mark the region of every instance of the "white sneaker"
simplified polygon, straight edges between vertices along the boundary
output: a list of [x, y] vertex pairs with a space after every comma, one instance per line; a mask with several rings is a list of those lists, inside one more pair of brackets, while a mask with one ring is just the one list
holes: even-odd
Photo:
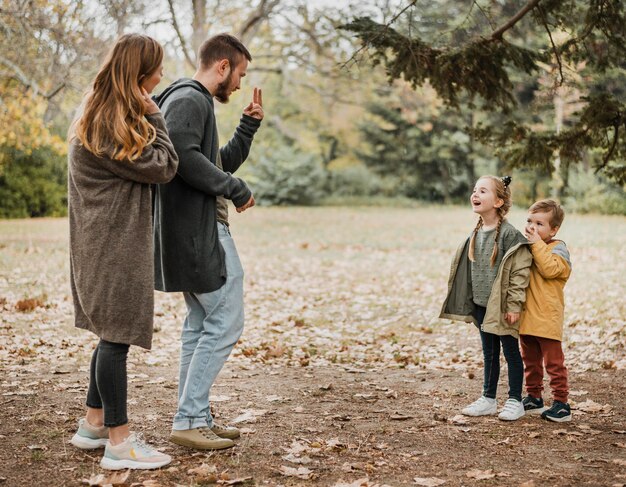
[[515, 399], [509, 398], [505, 403], [504, 407], [498, 415], [499, 420], [512, 421], [517, 420], [525, 415], [524, 407], [522, 402]]
[[79, 428], [70, 441], [71, 444], [82, 449], [93, 449], [105, 447], [108, 441], [109, 432], [109, 428], [104, 426], [96, 427], [87, 422], [85, 418], [79, 419]]
[[465, 408], [461, 411], [463, 415], [470, 416], [480, 416], [491, 415], [496, 414], [497, 410], [497, 401], [494, 399], [481, 396], [480, 398]]
[[102, 468], [110, 470], [131, 469], [152, 469], [159, 468], [168, 464], [171, 462], [171, 457], [158, 451], [146, 444], [140, 436], [136, 434], [132, 434], [118, 445], [111, 445], [110, 441], [106, 446], [104, 454], [100, 464]]

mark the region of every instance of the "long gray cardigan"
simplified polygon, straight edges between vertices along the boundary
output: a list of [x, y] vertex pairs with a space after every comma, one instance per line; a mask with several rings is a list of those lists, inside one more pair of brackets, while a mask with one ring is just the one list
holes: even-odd
[[151, 349], [153, 329], [154, 296], [153, 285], [154, 280], [152, 206], [151, 184], [167, 182], [175, 175], [179, 160], [168, 136], [163, 116], [159, 113], [146, 118], [157, 130], [157, 139], [145, 148], [139, 159], [132, 162], [118, 161], [104, 157], [97, 157], [85, 149], [76, 139], [70, 144], [68, 160], [69, 178], [68, 182], [70, 234], [70, 277], [75, 313], [75, 326], [92, 331], [103, 340]]
[[[220, 288], [226, 280], [226, 270], [224, 252], [217, 235], [216, 196], [221, 195], [230, 200], [238, 207], [247, 203], [252, 194], [243, 180], [232, 175], [247, 158], [254, 135], [260, 125], [260, 121], [244, 114], [230, 141], [220, 149], [212, 96], [206, 88], [195, 80], [182, 79], [175, 82], [156, 98], [163, 111], [169, 133], [180, 160], [176, 176], [170, 183], [158, 185], [155, 191], [154, 223], [155, 239], [155, 288], [161, 291], [207, 293]], [[218, 151], [223, 165], [223, 171], [216, 166]]]

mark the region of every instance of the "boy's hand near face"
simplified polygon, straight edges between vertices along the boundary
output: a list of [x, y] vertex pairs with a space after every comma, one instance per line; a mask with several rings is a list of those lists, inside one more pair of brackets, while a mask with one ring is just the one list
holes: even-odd
[[530, 243], [534, 243], [542, 240], [541, 236], [540, 236], [536, 230], [532, 227], [527, 226], [525, 229], [525, 235], [528, 240]]

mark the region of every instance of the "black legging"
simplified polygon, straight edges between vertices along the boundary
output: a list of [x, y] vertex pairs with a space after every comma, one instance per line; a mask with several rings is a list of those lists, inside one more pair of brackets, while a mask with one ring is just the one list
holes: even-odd
[[[518, 339], [510, 335], [506, 335], [500, 336], [479, 330], [481, 338], [484, 360], [484, 373], [483, 396], [494, 399], [496, 397], [497, 388], [500, 372], [500, 351], [501, 347], [506, 359], [508, 368], [508, 377], [509, 387], [508, 396], [519, 401], [522, 401], [523, 369], [523, 364], [520, 352]], [[482, 325], [487, 308], [476, 305], [474, 315], [478, 322], [479, 327]]]
[[104, 409], [104, 425], [110, 427], [120, 426], [127, 423], [127, 371], [126, 364], [129, 345], [110, 342], [101, 339], [93, 353], [90, 368], [90, 380], [86, 404], [89, 408]]

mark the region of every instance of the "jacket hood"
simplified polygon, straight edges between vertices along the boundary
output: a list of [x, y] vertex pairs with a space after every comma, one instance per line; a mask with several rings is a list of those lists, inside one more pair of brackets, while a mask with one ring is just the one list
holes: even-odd
[[183, 88], [190, 88], [202, 93], [213, 105], [213, 99], [209, 91], [198, 81], [188, 78], [182, 78], [177, 80], [170, 85], [161, 93], [152, 97], [156, 104], [160, 107], [173, 92]]

